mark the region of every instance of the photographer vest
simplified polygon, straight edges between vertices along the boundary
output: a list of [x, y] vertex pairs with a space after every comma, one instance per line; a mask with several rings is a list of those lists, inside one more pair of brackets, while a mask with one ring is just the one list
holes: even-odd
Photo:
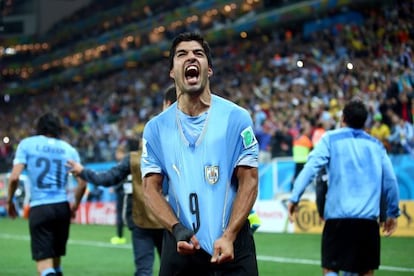
[[143, 228], [157, 229], [164, 228], [158, 221], [152, 213], [145, 204], [144, 197], [144, 192], [140, 167], [141, 152], [135, 151], [130, 152], [130, 168], [131, 170], [133, 187], [132, 192], [133, 196], [132, 203], [132, 217], [135, 224], [140, 227]]

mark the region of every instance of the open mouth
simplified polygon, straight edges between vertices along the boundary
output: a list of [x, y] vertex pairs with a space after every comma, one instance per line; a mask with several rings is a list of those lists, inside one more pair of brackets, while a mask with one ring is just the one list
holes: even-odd
[[198, 67], [194, 65], [189, 65], [185, 70], [185, 77], [188, 82], [196, 82], [198, 80], [199, 74], [199, 69]]

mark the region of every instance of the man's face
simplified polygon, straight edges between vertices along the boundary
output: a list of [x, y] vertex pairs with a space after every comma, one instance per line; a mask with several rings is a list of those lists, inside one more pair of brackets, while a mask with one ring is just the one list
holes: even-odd
[[210, 77], [213, 73], [211, 68], [209, 67], [207, 57], [201, 45], [196, 41], [185, 41], [178, 44], [173, 59], [173, 67], [170, 72], [170, 77], [174, 79], [177, 90], [183, 93], [197, 94], [197, 93], [201, 94], [205, 89]]

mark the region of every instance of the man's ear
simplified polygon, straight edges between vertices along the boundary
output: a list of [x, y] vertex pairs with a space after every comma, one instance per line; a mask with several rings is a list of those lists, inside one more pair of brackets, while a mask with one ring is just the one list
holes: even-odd
[[340, 125], [342, 126], [346, 126], [347, 124], [345, 116], [342, 114], [341, 116]]
[[213, 69], [210, 67], [209, 66], [208, 73], [208, 77], [211, 77], [213, 74]]
[[173, 70], [170, 70], [169, 74], [170, 78], [174, 79]]

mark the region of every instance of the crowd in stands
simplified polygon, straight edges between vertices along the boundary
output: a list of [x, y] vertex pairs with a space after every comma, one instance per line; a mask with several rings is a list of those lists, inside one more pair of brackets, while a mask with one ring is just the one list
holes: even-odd
[[[275, 157], [291, 156], [294, 141], [309, 124], [312, 130], [310, 136], [314, 134], [316, 129], [330, 129], [339, 127], [342, 107], [348, 99], [358, 96], [368, 104], [370, 112], [365, 128], [381, 140], [391, 154], [413, 153], [414, 143], [413, 117], [414, 75], [413, 55], [414, 45], [414, 1], [398, 1], [394, 5], [383, 8], [361, 11], [364, 15], [364, 23], [360, 25], [352, 23], [335, 25], [306, 37], [300, 30], [278, 29], [239, 41], [230, 41], [213, 47], [213, 62], [212, 91], [245, 107], [251, 112], [260, 146], [262, 162], [266, 162]], [[139, 136], [147, 119], [161, 111], [163, 91], [173, 82], [169, 77], [168, 60], [162, 59], [157, 62], [123, 70], [72, 85], [59, 86], [37, 93], [12, 96], [0, 105], [0, 135], [9, 137], [11, 142], [0, 141], [0, 160], [10, 169], [15, 147], [21, 139], [33, 133], [33, 121], [43, 112], [53, 110], [62, 115], [67, 127], [66, 138], [80, 150], [83, 163], [113, 161], [116, 148], [130, 138]]]

